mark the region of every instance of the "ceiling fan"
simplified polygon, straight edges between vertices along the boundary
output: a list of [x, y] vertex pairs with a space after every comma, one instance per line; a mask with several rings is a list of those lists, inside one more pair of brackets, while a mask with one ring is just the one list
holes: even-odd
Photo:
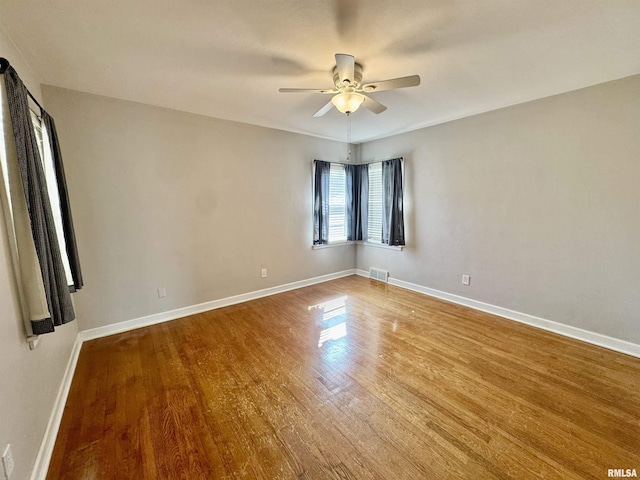
[[367, 93], [416, 86], [420, 85], [420, 76], [414, 75], [364, 84], [362, 82], [362, 66], [355, 62], [353, 55], [343, 54], [335, 54], [336, 65], [333, 69], [333, 80], [335, 87], [330, 89], [279, 88], [280, 92], [333, 94], [332, 99], [312, 116], [319, 117], [324, 115], [334, 106], [341, 112], [349, 115], [357, 110], [361, 105], [376, 114], [382, 113], [388, 108], [365, 94]]

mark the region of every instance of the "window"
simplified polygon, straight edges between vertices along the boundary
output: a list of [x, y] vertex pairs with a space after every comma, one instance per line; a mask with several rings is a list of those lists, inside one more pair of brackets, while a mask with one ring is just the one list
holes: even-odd
[[[5, 60], [0, 66], [3, 80], [0, 84], [0, 117], [3, 135], [0, 135], [0, 170], [5, 180], [0, 182], [0, 193], [17, 287], [27, 336], [54, 332], [55, 327], [76, 319], [70, 293], [80, 288], [83, 284], [61, 153], [54, 120], [28, 91], [16, 72]], [[40, 115], [30, 113], [29, 98], [39, 107]]]
[[43, 124], [42, 119], [35, 113], [31, 111], [31, 118], [35, 133], [41, 161], [43, 165], [47, 187], [47, 191], [52, 211], [58, 243], [68, 285], [73, 287], [74, 283], [72, 274], [64, 235], [62, 214], [55, 170], [54, 162], [51, 153], [51, 147], [47, 130]]
[[367, 242], [382, 244], [382, 162], [377, 162], [368, 165], [368, 207], [367, 230]]
[[347, 216], [346, 193], [346, 172], [343, 164], [335, 163], [331, 163], [330, 167], [329, 186], [329, 213], [328, 224], [329, 228], [328, 235], [328, 243], [334, 243], [347, 241]]
[[364, 241], [377, 244], [401, 247], [405, 245], [404, 235], [402, 159], [398, 158], [387, 161], [356, 165], [325, 162], [317, 160], [314, 163], [314, 245], [324, 245], [348, 241]]
[[34, 111], [30, 111], [32, 124], [34, 128], [34, 131], [36, 135], [37, 144], [41, 159], [44, 159], [43, 138], [44, 137], [43, 133], [43, 129], [41, 120]]

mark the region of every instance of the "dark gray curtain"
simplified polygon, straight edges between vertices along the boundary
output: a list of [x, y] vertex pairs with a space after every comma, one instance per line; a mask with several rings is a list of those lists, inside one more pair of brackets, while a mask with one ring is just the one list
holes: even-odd
[[44, 288], [51, 318], [32, 322], [33, 334], [40, 334], [52, 332], [56, 326], [72, 321], [75, 316], [59, 247], [45, 179], [43, 165], [41, 161], [30, 115], [26, 88], [14, 69], [10, 65], [4, 74], [9, 109], [16, 145], [19, 168], [31, 224], [32, 233], [44, 284]]
[[369, 184], [368, 165], [359, 165], [360, 179], [359, 183], [360, 187], [359, 198], [360, 203], [359, 206], [359, 223], [357, 226], [357, 230], [361, 235], [358, 240], [366, 241], [368, 237], [368, 214], [369, 192]]
[[405, 245], [403, 209], [403, 198], [402, 159], [398, 158], [382, 162], [382, 187], [383, 191], [382, 232], [382, 243], [393, 246], [401, 246]]
[[313, 241], [314, 245], [327, 244], [328, 240], [329, 201], [329, 189], [330, 163], [325, 161], [315, 160], [314, 163], [314, 236]]
[[81, 289], [83, 285], [83, 281], [77, 247], [73, 222], [70, 206], [66, 181], [59, 142], [54, 120], [47, 112], [43, 111], [42, 116], [49, 138], [52, 156], [54, 164], [61, 212], [66, 249], [69, 261], [70, 269], [72, 274], [74, 285], [70, 287], [72, 292]]
[[348, 241], [361, 241], [366, 240], [367, 228], [368, 206], [368, 165], [357, 165], [345, 164], [346, 177], [347, 228], [348, 236]]

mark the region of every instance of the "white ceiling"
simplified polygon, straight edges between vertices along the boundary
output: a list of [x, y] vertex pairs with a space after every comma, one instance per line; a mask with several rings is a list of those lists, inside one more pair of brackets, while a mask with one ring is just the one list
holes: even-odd
[[139, 0], [0, 0], [0, 21], [43, 83], [226, 119], [346, 141], [347, 118], [334, 109], [320, 119], [311, 115], [330, 99], [326, 95], [278, 93], [278, 87], [331, 88], [334, 53], [350, 53], [364, 66], [363, 80], [369, 82], [419, 73], [423, 83], [417, 87], [371, 94], [389, 109], [378, 116], [362, 108], [352, 115], [352, 140], [357, 143], [640, 73], [640, 0]]

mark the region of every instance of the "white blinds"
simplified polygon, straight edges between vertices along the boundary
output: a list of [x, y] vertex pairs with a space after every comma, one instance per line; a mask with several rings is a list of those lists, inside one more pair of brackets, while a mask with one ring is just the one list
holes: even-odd
[[382, 190], [382, 162], [377, 162], [369, 164], [368, 171], [369, 184], [368, 205], [367, 241], [374, 243], [382, 243], [382, 205], [383, 201]]
[[337, 163], [331, 163], [330, 169], [329, 188], [329, 226], [328, 239], [329, 243], [338, 242], [347, 240], [346, 195], [346, 174], [344, 165]]

